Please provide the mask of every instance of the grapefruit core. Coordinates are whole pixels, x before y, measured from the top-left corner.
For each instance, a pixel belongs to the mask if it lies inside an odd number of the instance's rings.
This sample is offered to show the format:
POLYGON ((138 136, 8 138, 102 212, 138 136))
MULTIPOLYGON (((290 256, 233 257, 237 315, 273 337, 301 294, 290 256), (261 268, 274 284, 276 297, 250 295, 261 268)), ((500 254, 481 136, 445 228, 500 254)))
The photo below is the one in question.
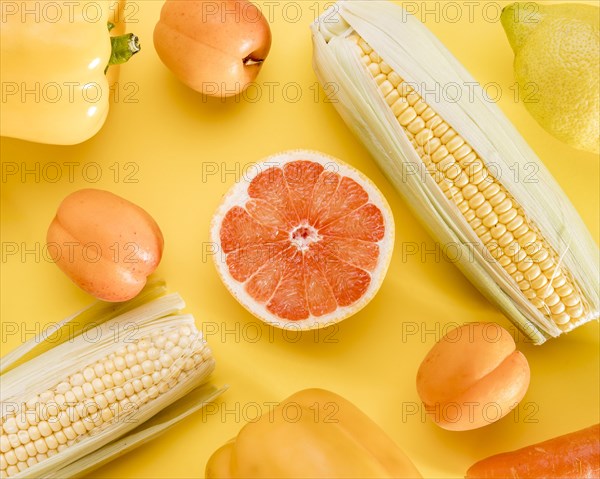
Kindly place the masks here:
POLYGON ((392 253, 394 240, 394 223, 390 208, 382 194, 372 182, 356 169, 322 153, 306 151, 289 151, 271 157, 249 169, 247 174, 226 194, 212 221, 211 240, 219 246, 219 253, 214 256, 217 269, 224 284, 236 299, 255 316, 271 325, 284 328, 293 324, 296 329, 313 329, 339 322, 360 310, 374 297, 385 276, 392 253))

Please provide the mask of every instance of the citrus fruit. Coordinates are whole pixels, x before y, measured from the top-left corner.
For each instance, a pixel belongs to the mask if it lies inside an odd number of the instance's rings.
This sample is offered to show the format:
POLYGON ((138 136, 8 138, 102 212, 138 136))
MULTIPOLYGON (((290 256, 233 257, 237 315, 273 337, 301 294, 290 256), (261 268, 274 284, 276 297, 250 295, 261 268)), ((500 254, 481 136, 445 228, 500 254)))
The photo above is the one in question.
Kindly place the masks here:
POLYGON ((531 2, 511 4, 502 11, 501 21, 515 55, 514 66, 515 75, 525 107, 543 128, 558 139, 578 149, 598 153, 600 149, 600 77, 598 73, 600 66, 600 9, 596 6, 577 4, 542 5, 531 2))
POLYGON ((274 326, 284 328, 292 324, 299 329, 313 329, 338 322, 357 312, 371 300, 381 285, 388 267, 393 248, 394 234, 393 218, 387 202, 374 184, 353 167, 318 152, 290 151, 273 156, 256 165, 230 189, 214 216, 211 228, 211 240, 219 246, 220 254, 215 255, 216 267, 225 285, 237 300, 258 318, 274 326))

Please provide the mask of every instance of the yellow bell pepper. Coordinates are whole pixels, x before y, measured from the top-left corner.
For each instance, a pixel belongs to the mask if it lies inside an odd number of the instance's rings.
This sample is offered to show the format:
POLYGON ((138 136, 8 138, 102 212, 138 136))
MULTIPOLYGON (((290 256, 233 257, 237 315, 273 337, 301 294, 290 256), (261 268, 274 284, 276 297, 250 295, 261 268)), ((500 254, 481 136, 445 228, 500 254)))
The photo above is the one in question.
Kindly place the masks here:
POLYGON ((139 50, 137 36, 130 34, 124 35, 125 0, 89 2, 70 1, 52 2, 26 0, 26 1, 0 1, 1 26, 0 41, 0 64, 1 94, 0 131, 1 135, 42 143, 65 145, 81 143, 96 134, 103 125, 109 110, 110 87, 117 79, 118 71, 116 67, 108 67, 125 61, 139 50))
POLYGON ((329 478, 418 478, 423 477, 399 447, 368 417, 350 402, 331 392, 319 389, 307 389, 294 394, 254 422, 250 422, 242 428, 237 437, 216 451, 210 458, 206 468, 206 479, 227 478, 231 479, 274 478, 329 478))

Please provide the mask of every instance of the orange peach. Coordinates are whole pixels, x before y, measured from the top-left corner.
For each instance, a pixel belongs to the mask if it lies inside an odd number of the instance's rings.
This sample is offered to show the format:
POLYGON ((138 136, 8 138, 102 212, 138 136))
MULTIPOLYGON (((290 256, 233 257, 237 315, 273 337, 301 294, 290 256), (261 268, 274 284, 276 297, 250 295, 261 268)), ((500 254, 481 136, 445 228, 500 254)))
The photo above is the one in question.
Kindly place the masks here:
POLYGON ((154 45, 161 60, 184 84, 197 91, 210 96, 225 97, 237 95, 253 82, 258 74, 271 46, 271 34, 268 22, 257 7, 249 1, 243 0, 167 0, 162 7, 160 18, 154 30, 154 45))
POLYGON ((47 246, 50 256, 75 284, 98 299, 115 302, 126 301, 137 295, 145 285, 147 278, 157 267, 161 259, 164 244, 162 233, 153 218, 142 208, 110 192, 96 189, 84 189, 75 192, 66 197, 60 205, 47 233, 47 246))
POLYGON ((478 428, 494 422, 509 413, 525 395, 530 381, 530 372, 528 363, 523 354, 516 350, 516 345, 511 335, 505 329, 494 323, 469 323, 450 331, 434 345, 421 364, 417 374, 417 391, 428 413, 440 427, 450 430, 468 430, 478 428))

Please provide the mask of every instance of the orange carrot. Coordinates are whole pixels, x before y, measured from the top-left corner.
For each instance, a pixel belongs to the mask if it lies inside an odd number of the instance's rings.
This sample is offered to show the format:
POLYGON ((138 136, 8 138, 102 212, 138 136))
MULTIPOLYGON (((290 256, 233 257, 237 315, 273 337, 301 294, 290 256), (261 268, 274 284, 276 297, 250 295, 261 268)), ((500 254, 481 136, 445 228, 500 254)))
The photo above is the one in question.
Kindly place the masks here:
POLYGON ((513 451, 499 454, 484 459, 471 466, 466 474, 466 479, 547 479, 558 478, 565 479, 570 478, 583 479, 600 478, 600 425, 593 426, 513 451))

